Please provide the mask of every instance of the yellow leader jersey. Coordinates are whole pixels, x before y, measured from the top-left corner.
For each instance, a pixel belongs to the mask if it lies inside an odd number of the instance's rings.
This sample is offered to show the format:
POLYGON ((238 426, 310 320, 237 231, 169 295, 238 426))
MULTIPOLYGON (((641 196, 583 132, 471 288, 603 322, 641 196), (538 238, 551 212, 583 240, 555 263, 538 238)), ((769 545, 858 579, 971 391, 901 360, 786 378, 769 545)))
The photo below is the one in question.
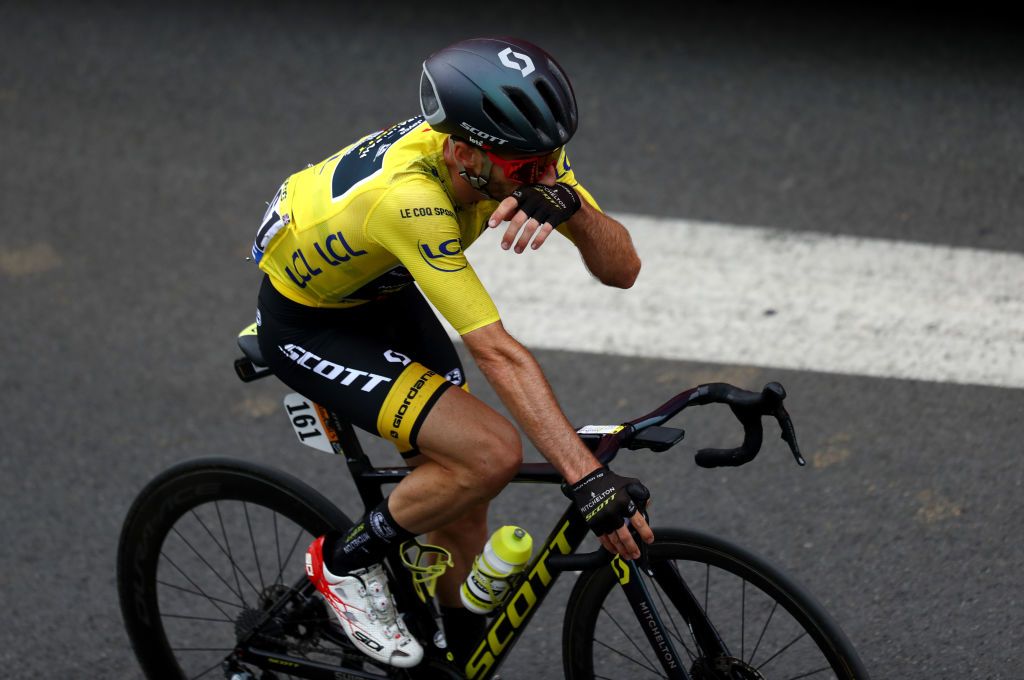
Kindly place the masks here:
MULTIPOLYGON (((454 205, 452 182, 442 154, 447 135, 435 132, 418 116, 365 137, 323 161, 288 177, 271 203, 252 249, 253 257, 278 291, 295 302, 315 307, 342 308, 368 303, 417 282, 424 294, 460 335, 499 320, 497 309, 463 252, 487 227, 486 222, 498 203, 487 199, 461 208, 454 205)), ((589 204, 598 207, 587 191, 576 180, 564 151, 557 164, 557 181, 572 185, 589 204)), ((569 237, 564 225, 558 230, 569 237)))

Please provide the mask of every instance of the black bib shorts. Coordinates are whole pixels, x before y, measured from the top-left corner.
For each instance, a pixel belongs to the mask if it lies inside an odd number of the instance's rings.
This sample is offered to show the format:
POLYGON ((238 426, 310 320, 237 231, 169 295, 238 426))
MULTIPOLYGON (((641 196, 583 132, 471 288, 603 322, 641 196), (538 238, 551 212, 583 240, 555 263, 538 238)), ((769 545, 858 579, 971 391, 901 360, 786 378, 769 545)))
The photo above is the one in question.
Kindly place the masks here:
POLYGON ((275 289, 269 278, 265 276, 259 293, 257 317, 259 347, 269 367, 287 386, 363 429, 393 442, 405 458, 417 455, 416 440, 420 426, 439 396, 452 385, 465 387, 464 369, 449 336, 418 289, 413 284, 383 299, 346 309, 313 308, 290 300, 275 289))

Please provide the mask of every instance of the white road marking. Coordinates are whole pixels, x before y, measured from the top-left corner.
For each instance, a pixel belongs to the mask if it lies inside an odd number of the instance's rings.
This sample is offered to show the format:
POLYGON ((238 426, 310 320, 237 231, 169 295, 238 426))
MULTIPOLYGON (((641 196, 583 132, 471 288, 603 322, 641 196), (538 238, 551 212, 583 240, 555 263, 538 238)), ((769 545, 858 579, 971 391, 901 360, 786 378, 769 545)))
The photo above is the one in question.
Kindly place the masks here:
POLYGON ((1024 255, 903 242, 616 214, 630 230, 644 266, 635 287, 625 291, 603 287, 586 272, 572 246, 555 234, 542 249, 518 255, 500 249, 498 229, 483 235, 467 254, 493 298, 510 333, 528 346, 625 355, 1018 388, 1024 388, 1024 255))

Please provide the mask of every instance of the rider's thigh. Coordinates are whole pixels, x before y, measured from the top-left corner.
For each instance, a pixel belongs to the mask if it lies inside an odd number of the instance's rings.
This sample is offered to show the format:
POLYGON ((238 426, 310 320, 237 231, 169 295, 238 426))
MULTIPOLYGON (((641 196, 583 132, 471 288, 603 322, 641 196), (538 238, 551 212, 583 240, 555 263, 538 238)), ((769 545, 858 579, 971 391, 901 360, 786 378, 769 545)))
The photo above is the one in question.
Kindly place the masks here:
POLYGON ((419 430, 417 445, 425 457, 440 464, 452 472, 455 482, 468 485, 486 484, 500 489, 516 474, 522 461, 522 447, 518 432, 510 421, 479 399, 461 389, 448 389, 439 398, 427 415, 419 430))

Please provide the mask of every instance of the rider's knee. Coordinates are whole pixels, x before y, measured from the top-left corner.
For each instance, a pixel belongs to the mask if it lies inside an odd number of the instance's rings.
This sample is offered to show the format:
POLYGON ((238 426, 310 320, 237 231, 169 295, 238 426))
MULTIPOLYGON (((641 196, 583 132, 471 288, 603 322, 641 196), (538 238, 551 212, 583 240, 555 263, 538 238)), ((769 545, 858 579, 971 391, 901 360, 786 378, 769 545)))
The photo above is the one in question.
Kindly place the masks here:
POLYGON ((498 434, 500 441, 498 448, 492 452, 491 469, 491 475, 494 481, 502 487, 509 483, 518 472, 523 460, 522 443, 518 431, 509 421, 503 421, 504 426, 498 434))
POLYGON ((505 487, 515 476, 519 472, 523 459, 522 445, 517 436, 513 441, 506 444, 490 463, 489 470, 489 477, 498 492, 505 487))
POLYGON ((503 489, 517 473, 522 462, 522 445, 517 431, 509 422, 503 419, 489 428, 485 442, 475 454, 466 472, 467 476, 464 481, 485 498, 491 498, 503 489))

